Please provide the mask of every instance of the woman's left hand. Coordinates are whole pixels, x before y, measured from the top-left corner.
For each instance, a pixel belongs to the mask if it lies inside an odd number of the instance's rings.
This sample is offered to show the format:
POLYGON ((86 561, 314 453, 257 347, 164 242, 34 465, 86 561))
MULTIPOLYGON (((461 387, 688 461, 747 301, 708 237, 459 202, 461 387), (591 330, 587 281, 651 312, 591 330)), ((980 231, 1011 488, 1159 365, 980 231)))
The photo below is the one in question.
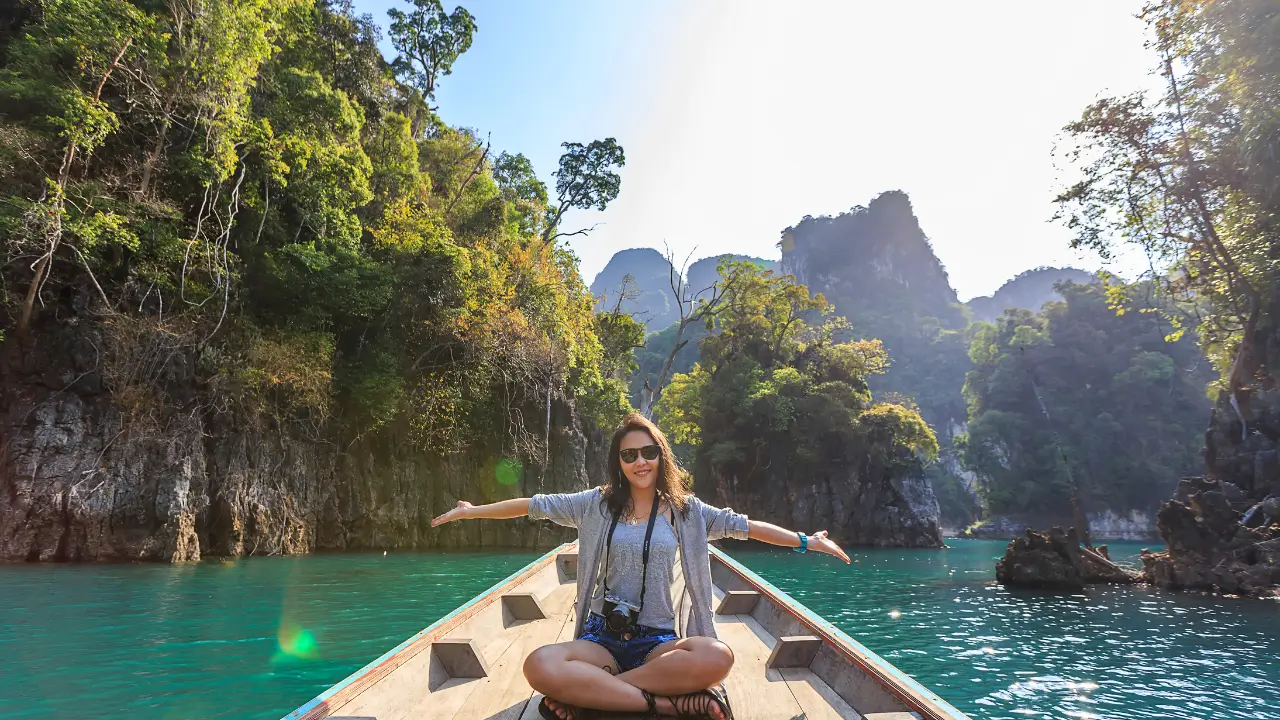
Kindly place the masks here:
POLYGON ((827 530, 823 530, 808 536, 808 549, 833 555, 843 560, 846 564, 850 564, 850 559, 846 553, 835 543, 827 537, 827 530))

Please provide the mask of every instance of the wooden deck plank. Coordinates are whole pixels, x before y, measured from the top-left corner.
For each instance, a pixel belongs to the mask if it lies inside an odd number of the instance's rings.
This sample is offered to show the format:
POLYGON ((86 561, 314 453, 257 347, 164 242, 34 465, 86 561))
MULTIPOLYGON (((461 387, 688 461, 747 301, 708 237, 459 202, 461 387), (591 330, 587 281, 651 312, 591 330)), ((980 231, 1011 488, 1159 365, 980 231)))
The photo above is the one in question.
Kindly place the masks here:
POLYGON ((566 584, 551 593, 544 604, 551 616, 543 620, 531 621, 525 625, 528 629, 517 638, 493 664, 489 677, 479 681, 478 689, 454 715, 455 720, 515 720, 522 717, 534 692, 523 675, 523 664, 528 655, 535 649, 555 642, 562 632, 574 594, 574 587, 566 584))
POLYGON ((390 718, 378 715, 378 720, 406 720, 410 718, 414 720, 452 720, 458 709, 464 705, 478 687, 480 679, 450 679, 430 694, 422 694, 413 701, 400 708, 401 712, 390 718))
MULTIPOLYGON (((368 716, 383 720, 449 720, 472 699, 472 695, 481 685, 481 679, 449 678, 434 653, 429 648, 336 711, 336 715, 368 716)), ((473 637, 490 669, 512 646, 538 622, 556 624, 558 620, 527 621, 505 626, 501 602, 495 603, 450 633, 450 637, 473 637)), ((546 597, 546 603, 554 603, 572 595, 572 589, 547 581, 546 577, 535 577, 516 587, 536 591, 544 588, 551 591, 546 597)), ((547 574, 554 573, 554 567, 547 567, 547 574)))
MULTIPOLYGON (((438 659, 429 651, 420 654, 370 690, 363 693, 336 713, 340 715, 375 717, 379 720, 450 720, 458 708, 462 707, 479 685, 479 679, 448 679, 432 690, 433 679, 443 672, 438 659)), ((507 635, 508 643, 515 638, 507 635)))
POLYGON ((733 669, 725 682, 734 716, 738 720, 785 720, 801 717, 803 711, 779 670, 766 669, 766 663, 773 645, 762 641, 748 624, 755 622, 748 616, 715 616, 716 633, 733 651, 735 659, 733 669))
MULTIPOLYGON (((553 642, 558 643, 572 641, 576 628, 576 611, 571 605, 565 618, 561 630, 553 642)), ((540 692, 533 692, 519 720, 542 720, 538 712, 537 707, 543 696, 540 692)))
MULTIPOLYGON (((860 720, 862 716, 845 701, 820 677, 807 668, 771 669, 767 673, 776 673, 785 683, 803 712, 809 720, 828 719, 860 720), (788 675, 794 669, 794 674, 788 675)), ((773 637, 754 616, 739 616, 744 627, 750 631, 762 648, 767 648, 773 637)), ((768 651, 772 658, 772 650, 768 651)))
POLYGON ((489 677, 480 681, 477 690, 454 716, 458 720, 504 719, 513 720, 521 716, 533 692, 523 674, 523 664, 528 655, 535 649, 551 642, 561 629, 552 621, 535 621, 526 633, 522 634, 499 659, 489 677))
POLYGON ((804 713, 807 720, 860 720, 863 718, 822 680, 807 668, 782 668, 780 672, 804 713))

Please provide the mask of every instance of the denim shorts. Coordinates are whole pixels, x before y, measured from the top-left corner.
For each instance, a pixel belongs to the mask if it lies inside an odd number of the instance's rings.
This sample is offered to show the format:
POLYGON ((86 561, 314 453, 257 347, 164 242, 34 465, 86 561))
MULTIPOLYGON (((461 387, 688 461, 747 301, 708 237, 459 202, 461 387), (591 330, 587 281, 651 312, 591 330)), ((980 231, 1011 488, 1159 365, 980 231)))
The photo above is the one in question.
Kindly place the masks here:
POLYGON ((641 666, 651 652, 661 644, 679 639, 673 630, 638 626, 638 632, 632 634, 631 640, 625 640, 607 629, 604 617, 592 611, 585 622, 584 633, 580 639, 593 642, 607 649, 619 665, 619 672, 625 672, 641 666))

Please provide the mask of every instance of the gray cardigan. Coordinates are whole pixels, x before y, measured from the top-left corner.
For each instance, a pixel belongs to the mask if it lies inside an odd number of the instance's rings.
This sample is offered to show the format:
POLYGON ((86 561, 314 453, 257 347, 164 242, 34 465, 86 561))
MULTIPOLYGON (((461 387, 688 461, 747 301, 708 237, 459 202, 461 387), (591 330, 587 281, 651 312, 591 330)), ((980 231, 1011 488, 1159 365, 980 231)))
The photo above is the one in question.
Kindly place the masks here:
MULTIPOLYGON (((708 542, 727 537, 748 540, 749 528, 747 517, 728 508, 722 509, 707 505, 690 495, 686 514, 675 512, 675 528, 679 543, 679 557, 684 579, 684 590, 680 598, 673 601, 676 612, 676 631, 681 637, 698 636, 716 637, 712 615, 712 587, 708 542)), ((611 517, 600 489, 594 488, 583 492, 563 494, 539 494, 532 497, 528 514, 531 519, 547 519, 564 526, 575 527, 579 530, 579 561, 576 585, 577 593, 575 639, 582 635, 595 581, 599 574, 611 517)))

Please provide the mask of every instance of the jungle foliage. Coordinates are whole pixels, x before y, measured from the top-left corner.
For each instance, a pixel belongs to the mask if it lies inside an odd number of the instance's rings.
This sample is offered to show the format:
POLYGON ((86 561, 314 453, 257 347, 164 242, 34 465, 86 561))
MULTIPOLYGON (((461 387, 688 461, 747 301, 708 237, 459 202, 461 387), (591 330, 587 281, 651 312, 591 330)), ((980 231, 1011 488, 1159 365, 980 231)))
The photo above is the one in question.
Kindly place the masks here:
POLYGON ((442 453, 483 444, 540 458, 542 414, 548 395, 576 400, 607 426, 627 408, 624 383, 635 329, 619 320, 596 317, 574 255, 558 241, 566 211, 604 208, 618 193, 623 151, 613 139, 566 144, 552 195, 523 155, 494 152, 478 132, 447 125, 430 102, 478 31, 476 19, 462 7, 446 13, 439 0, 416 0, 392 12, 389 37, 398 54, 388 62, 376 47, 380 29, 346 3, 327 0, 191 0, 168 3, 116 0, 44 0, 19 5, 0 20, 0 322, 8 342, 25 342, 34 328, 82 311, 97 317, 109 340, 100 369, 117 399, 177 405, 187 401, 165 389, 173 357, 193 356, 213 392, 197 400, 218 411, 235 402, 315 430, 332 423, 358 434, 397 421, 420 443, 442 453))

